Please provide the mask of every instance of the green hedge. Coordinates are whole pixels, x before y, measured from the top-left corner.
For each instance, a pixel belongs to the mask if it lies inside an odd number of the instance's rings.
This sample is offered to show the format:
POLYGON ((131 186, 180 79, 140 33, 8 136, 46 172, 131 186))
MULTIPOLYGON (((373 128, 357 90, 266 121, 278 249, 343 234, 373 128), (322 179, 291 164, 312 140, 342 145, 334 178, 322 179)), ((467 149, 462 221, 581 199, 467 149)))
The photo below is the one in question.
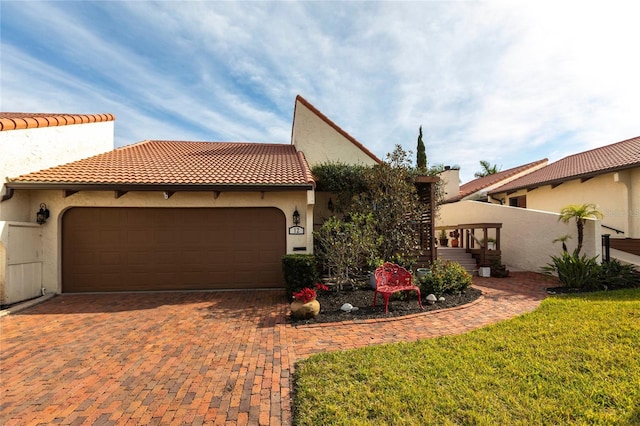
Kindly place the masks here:
POLYGON ((292 299, 292 294, 305 287, 309 287, 313 288, 314 284, 318 281, 319 277, 317 270, 316 259, 314 255, 304 254, 289 254, 282 257, 283 272, 286 288, 287 297, 292 299))

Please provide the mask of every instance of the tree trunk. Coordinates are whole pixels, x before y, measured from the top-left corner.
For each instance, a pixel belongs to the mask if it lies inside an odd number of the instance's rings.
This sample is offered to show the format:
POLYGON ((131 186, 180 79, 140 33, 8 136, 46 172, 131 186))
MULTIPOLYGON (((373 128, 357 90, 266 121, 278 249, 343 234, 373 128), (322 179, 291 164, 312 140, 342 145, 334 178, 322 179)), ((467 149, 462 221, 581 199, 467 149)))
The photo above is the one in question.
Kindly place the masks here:
POLYGON ((576 251, 576 255, 579 255, 581 251, 583 243, 584 229, 584 220, 582 219, 578 219, 576 220, 577 224, 578 240, 578 245, 576 251))

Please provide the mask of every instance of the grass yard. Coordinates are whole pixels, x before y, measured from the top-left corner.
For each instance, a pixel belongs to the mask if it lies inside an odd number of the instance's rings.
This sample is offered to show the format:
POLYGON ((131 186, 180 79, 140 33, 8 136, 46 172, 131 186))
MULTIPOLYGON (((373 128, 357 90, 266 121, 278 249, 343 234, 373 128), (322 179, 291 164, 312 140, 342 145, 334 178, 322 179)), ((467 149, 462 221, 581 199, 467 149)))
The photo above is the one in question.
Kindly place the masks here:
POLYGON ((535 312, 466 334, 409 343, 374 346, 356 350, 318 354, 297 364, 295 375, 294 425, 341 425, 401 425, 434 424, 496 425, 567 424, 640 425, 640 289, 548 297, 535 312))

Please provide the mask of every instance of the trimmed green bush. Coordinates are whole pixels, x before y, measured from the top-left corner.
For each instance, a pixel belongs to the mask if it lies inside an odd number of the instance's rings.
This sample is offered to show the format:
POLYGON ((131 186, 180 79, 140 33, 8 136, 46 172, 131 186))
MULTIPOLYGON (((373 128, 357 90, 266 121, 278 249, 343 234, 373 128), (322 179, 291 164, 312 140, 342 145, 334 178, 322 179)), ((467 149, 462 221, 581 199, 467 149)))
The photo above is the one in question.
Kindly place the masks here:
POLYGON ((472 285, 472 277, 459 263, 446 260, 436 259, 430 267, 431 273, 424 276, 419 280, 419 284, 422 294, 426 295, 431 293, 439 297, 445 294, 453 294, 460 293, 472 285))
POLYGON ((296 292, 306 287, 312 287, 318 280, 318 275, 315 256, 307 254, 289 254, 282 257, 283 272, 285 283, 287 296, 290 300, 294 292, 296 292))

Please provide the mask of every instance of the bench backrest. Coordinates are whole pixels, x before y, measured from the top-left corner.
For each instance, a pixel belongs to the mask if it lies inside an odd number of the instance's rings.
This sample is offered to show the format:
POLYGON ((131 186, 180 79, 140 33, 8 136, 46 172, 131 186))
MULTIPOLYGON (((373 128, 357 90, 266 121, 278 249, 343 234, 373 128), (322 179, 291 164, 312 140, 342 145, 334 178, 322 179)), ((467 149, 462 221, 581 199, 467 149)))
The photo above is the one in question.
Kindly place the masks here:
POLYGON ((413 285, 412 276, 406 269, 396 264, 390 262, 386 262, 378 267, 375 272, 376 282, 376 286, 403 287, 413 285))

